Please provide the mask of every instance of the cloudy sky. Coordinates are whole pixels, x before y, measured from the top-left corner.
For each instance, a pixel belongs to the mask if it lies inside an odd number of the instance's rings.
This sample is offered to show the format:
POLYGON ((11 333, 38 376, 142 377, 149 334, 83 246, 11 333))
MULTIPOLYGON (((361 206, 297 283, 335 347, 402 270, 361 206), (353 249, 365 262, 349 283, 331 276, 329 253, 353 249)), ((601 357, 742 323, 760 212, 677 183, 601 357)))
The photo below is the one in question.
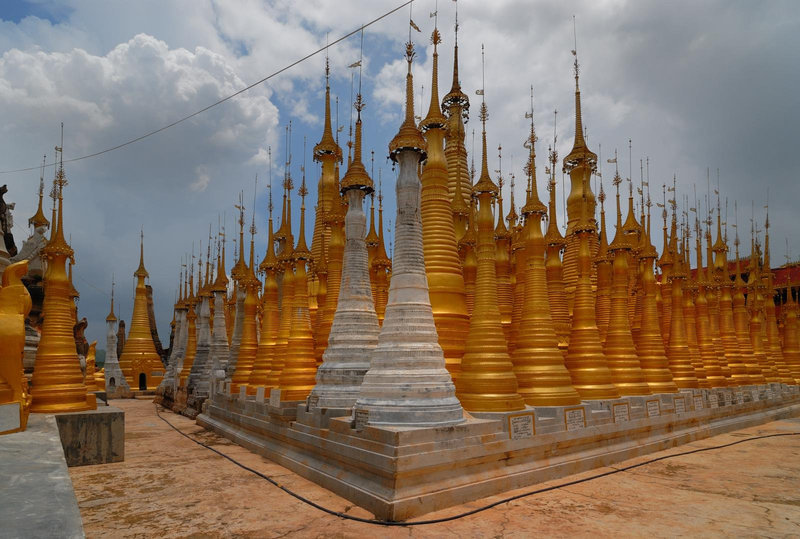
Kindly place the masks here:
MULTIPOLYGON (((733 200, 738 200, 743 252, 749 252, 751 202, 761 228, 769 192, 773 265, 783 263, 787 243, 793 259, 800 255, 796 208, 800 195, 800 162, 794 155, 800 118, 800 16, 794 2, 655 2, 618 0, 558 2, 460 0, 459 5, 460 79, 474 106, 468 129, 480 133, 475 90, 481 87, 481 44, 485 44, 485 95, 490 114, 487 127, 491 170, 498 169, 497 146, 503 144, 502 172, 522 178, 530 85, 534 85, 539 169, 543 172, 556 109, 559 155, 567 154, 573 138, 572 15, 576 16, 584 118, 590 146, 606 160, 618 148, 622 176, 628 176, 628 139, 632 140, 633 179, 639 179, 639 160, 649 157, 653 197, 660 199, 661 185, 676 176, 681 194, 705 196, 707 167, 715 184, 719 168, 722 195, 730 200, 729 221, 733 225, 733 200)), ((304 1, 138 0, 22 0, 0 3, 0 171, 38 166, 45 153, 51 161, 61 122, 65 122, 64 159, 93 153, 142 135, 204 107, 280 69, 403 3, 399 0, 312 0, 304 1)), ((324 89, 324 55, 317 55, 251 90, 180 125, 119 150, 66 165, 69 184, 65 191, 65 229, 76 251, 75 284, 81 294, 79 310, 89 320, 88 337, 103 342, 112 272, 117 280, 117 315, 129 321, 140 228, 145 233, 145 261, 153 284, 160 335, 166 346, 182 256, 207 241, 209 223, 216 232, 219 215, 225 214, 229 235, 235 228, 233 206, 244 189, 249 221, 256 173, 259 179, 255 208, 259 259, 265 248, 268 164, 267 147, 272 147, 276 187, 284 172, 286 123, 293 121, 291 172, 298 186, 304 159, 310 188, 308 225, 310 232, 319 168, 311 159, 311 149, 321 136, 324 89)), ((364 152, 375 151, 375 177, 382 171, 388 218, 394 218, 394 174, 386 159, 387 145, 400 123, 404 84, 403 42, 408 39, 408 7, 367 28, 363 38, 364 152)), ((361 44, 358 34, 330 49, 333 94, 339 97, 340 143, 346 143, 350 117, 352 63, 359 59, 361 44)), ((414 66, 416 103, 429 103, 434 0, 416 0, 411 15, 423 32, 412 32, 419 56, 414 66)), ((39 171, 0 174, 9 187, 8 201, 16 202, 14 235, 19 246, 28 235, 26 220, 35 210, 39 171)), ((451 86, 454 2, 440 0, 438 23, 443 36, 440 59, 442 94, 451 86)), ((614 171, 604 162, 605 179, 614 171)), ((516 186, 519 203, 524 186, 516 186)))

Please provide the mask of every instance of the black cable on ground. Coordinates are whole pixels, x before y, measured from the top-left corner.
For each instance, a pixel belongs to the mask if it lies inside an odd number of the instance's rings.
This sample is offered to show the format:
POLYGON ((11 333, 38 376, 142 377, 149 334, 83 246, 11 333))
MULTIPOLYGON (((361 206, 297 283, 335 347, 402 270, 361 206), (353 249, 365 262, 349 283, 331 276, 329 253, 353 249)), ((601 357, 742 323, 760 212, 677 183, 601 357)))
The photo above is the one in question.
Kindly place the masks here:
POLYGON ((159 405, 155 404, 157 416, 177 432, 193 442, 214 452, 238 466, 258 476, 302 502, 330 515, 345 519, 369 524, 385 526, 417 526, 441 523, 461 519, 506 503, 534 495, 552 491, 612 475, 668 459, 708 451, 726 448, 746 442, 776 437, 791 436, 800 436, 800 432, 777 433, 746 438, 720 445, 700 448, 650 459, 646 461, 586 477, 508 497, 475 509, 455 515, 434 519, 407 522, 403 521, 392 521, 362 518, 326 508, 283 486, 270 477, 237 461, 233 458, 183 432, 163 417, 159 411, 159 405))

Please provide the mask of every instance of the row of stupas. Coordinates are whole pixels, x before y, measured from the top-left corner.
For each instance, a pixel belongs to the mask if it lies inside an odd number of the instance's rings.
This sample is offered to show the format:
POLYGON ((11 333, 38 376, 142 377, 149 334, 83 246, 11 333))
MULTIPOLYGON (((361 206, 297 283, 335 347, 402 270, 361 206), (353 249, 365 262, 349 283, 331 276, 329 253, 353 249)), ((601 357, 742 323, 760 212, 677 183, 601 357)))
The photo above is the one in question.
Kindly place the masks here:
MULTIPOLYGON (((596 198, 589 182, 597 172, 597 159, 584 138, 577 56, 575 60, 575 140, 562 165, 570 179, 565 236, 560 232, 556 217, 556 149, 549 148, 548 205, 540 200, 536 168, 536 136, 532 108, 528 149, 526 198, 518 216, 512 191, 509 214, 504 214, 501 176, 494 182, 487 165, 487 104, 481 102, 482 150, 480 171, 470 168, 464 142, 470 101, 459 85, 457 35, 452 86, 440 103, 438 85, 438 46, 442 38, 435 29, 431 97, 427 115, 418 124, 413 120, 412 47, 407 52, 406 119, 390 149, 395 160, 400 158, 393 148, 417 148, 421 152, 419 205, 425 274, 437 339, 461 406, 471 412, 501 412, 533 406, 569 405, 588 400, 676 392, 683 389, 800 382, 797 302, 791 298, 779 325, 774 304, 774 282, 770 267, 768 225, 763 249, 754 237, 746 284, 739 267, 729 275, 728 248, 717 211, 716 240, 712 243, 711 220, 695 224, 693 247, 689 224, 679 225, 674 197, 670 227, 664 210, 663 250, 660 255, 653 246, 649 196, 636 213, 630 185, 625 220, 616 173, 616 226, 613 240, 606 224, 603 189, 596 198), (696 269, 690 269, 691 248, 696 250, 696 269)), ((291 223, 293 181, 288 169, 284 180, 280 224, 274 231, 270 200, 267 251, 260 265, 254 258, 254 225, 251 229, 249 260, 245 257, 244 214, 239 217, 239 254, 228 281, 223 241, 213 264, 209 243, 205 266, 187 272, 175 309, 175 331, 165 382, 205 395, 214 378, 228 380, 231 392, 279 389, 281 402, 308 400, 314 405, 345 409, 353 406, 366 372, 382 348, 377 335, 393 334, 385 325, 387 304, 413 296, 419 288, 407 274, 397 283, 399 265, 418 253, 395 246, 394 269, 385 249, 380 193, 377 229, 372 205, 369 233, 362 205, 374 184, 362 160, 362 95, 356 101, 357 121, 344 176, 339 175, 344 156, 331 128, 330 86, 326 83, 324 130, 313 156, 322 166, 311 247, 305 241, 305 172, 301 186, 300 230, 295 238, 291 223)), ((408 193, 398 186, 397 235, 411 233, 401 223, 408 193)), ((400 332, 390 346, 403 347, 405 342, 400 332)), ((374 380, 376 401, 382 385, 374 380)))

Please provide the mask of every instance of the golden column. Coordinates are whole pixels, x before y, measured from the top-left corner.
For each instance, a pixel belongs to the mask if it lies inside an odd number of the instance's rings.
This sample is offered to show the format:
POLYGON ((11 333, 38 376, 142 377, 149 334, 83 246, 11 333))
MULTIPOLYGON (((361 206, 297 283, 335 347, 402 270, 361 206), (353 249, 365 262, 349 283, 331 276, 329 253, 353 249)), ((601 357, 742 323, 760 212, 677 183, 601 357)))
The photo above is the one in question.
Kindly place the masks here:
MULTIPOLYGON (((66 271, 66 261, 75 254, 64 238, 63 225, 63 189, 67 182, 61 162, 54 182, 54 194, 58 199, 58 211, 48 244, 39 252, 46 263, 44 278, 44 300, 42 312, 43 324, 33 373, 30 411, 37 413, 73 412, 96 409, 95 395, 88 395, 77 355, 73 333, 71 288, 66 271)), ((156 353, 151 339, 150 344, 156 353)), ((137 285, 137 299, 139 290, 137 285)))
MULTIPOLYGON (((467 95, 462 92, 460 85, 458 67, 458 26, 456 17, 454 52, 453 76, 451 90, 443 97, 442 106, 447 117, 447 124, 445 128, 445 145, 444 152, 446 160, 448 193, 451 201, 454 214, 462 218, 466 217, 471 204, 472 194, 472 180, 469 173, 465 143, 465 123, 468 119, 470 103, 467 95), (456 194, 460 194, 460 199, 456 200, 456 194)), ((456 225, 456 240, 460 242, 463 236, 456 225)))
MULTIPOLYGON (((198 298, 194 295, 193 274, 193 261, 192 264, 192 271, 189 276, 189 294, 185 301, 187 309, 186 317, 188 330, 187 331, 187 340, 186 349, 181 368, 177 375, 178 386, 184 385, 190 371, 196 355, 197 347, 197 324, 196 326, 197 315, 194 307, 198 305, 198 298)), ((198 281, 198 292, 200 287, 198 281)))
POLYGON ((702 234, 699 222, 695 224, 696 238, 697 268, 696 275, 697 293, 695 301, 696 319, 696 332, 700 359, 703 365, 709 387, 724 387, 729 385, 718 359, 714 344, 711 337, 711 327, 707 297, 709 285, 707 274, 703 271, 702 260, 702 234))
POLYGON ((273 219, 272 215, 273 209, 271 190, 270 192, 268 231, 268 243, 265 257, 259 266, 259 270, 265 274, 263 291, 261 301, 262 311, 260 336, 254 366, 248 381, 248 389, 262 387, 269 389, 274 386, 268 385, 269 377, 272 370, 280 318, 280 313, 278 307, 278 284, 277 280, 278 262, 274 248, 273 219))
MULTIPOLYGON (((515 187, 514 182, 515 178, 512 172, 510 185, 511 189, 510 211, 506 218, 512 238, 511 245, 511 276, 512 298, 512 309, 510 330, 508 342, 509 348, 509 353, 513 354, 516 345, 524 302, 524 288, 526 265, 524 248, 526 240, 523 231, 523 220, 517 215, 515 207, 514 194, 515 187)), ((526 191, 530 194, 530 184, 526 191)), ((526 200, 531 198, 528 193, 526 200)))
MULTIPOLYGON (((588 179, 597 169, 597 156, 586 145, 582 123, 581 96, 579 85, 579 67, 576 50, 573 50, 574 60, 575 92, 575 134, 573 148, 563 160, 563 171, 570 175, 570 192, 567 198, 567 217, 566 244, 563 259, 563 281, 569 312, 574 314, 574 303, 579 272, 578 252, 581 240, 578 235, 588 224, 594 234, 586 236, 590 253, 590 261, 596 256, 599 246, 595 216, 596 210, 595 196, 592 191, 588 179)), ((595 285, 596 275, 593 266, 590 262, 590 284, 595 285)))
POLYGON ((787 289, 787 302, 784 307, 785 313, 783 354, 788 367, 794 379, 794 384, 800 384, 800 340, 798 330, 798 304, 793 295, 791 282, 787 289))
MULTIPOLYGON (((28 391, 28 382, 23 370, 23 356, 25 340, 25 319, 32 307, 32 300, 28 291, 20 279, 28 273, 28 260, 23 260, 9 265, 4 269, 0 291, 0 362, 0 405, 18 404, 19 419, 18 426, 0 432, 4 434, 25 430, 30 410, 31 398, 28 391)), ((36 215, 41 215, 41 187, 39 209, 36 215)))
POLYGON ((580 396, 572 385, 569 371, 565 367, 563 354, 558 347, 558 341, 553 324, 549 306, 544 255, 545 243, 542 231, 542 220, 547 213, 546 207, 539 199, 535 178, 534 146, 536 139, 531 113, 531 133, 526 143, 530 153, 527 167, 529 183, 526 202, 521 211, 525 222, 520 233, 525 244, 524 269, 521 274, 525 282, 518 282, 516 286, 525 292, 516 345, 512 357, 515 373, 519 386, 519 391, 527 404, 537 406, 566 406, 580 403, 580 396))
MULTIPOLYGON (((319 233, 320 253, 315 253, 312 241, 312 252, 318 276, 324 268, 324 302, 318 290, 318 308, 315 338, 315 356, 318 364, 322 362, 322 355, 327 347, 330 330, 337 304, 341 279, 342 259, 345 239, 343 230, 344 214, 342 210, 342 202, 339 192, 338 163, 342 162, 342 151, 333 135, 331 124, 331 106, 330 102, 329 65, 326 58, 326 81, 324 126, 322 138, 313 150, 313 159, 321 164, 320 193, 317 210, 322 213, 323 230, 319 233)), ((316 239, 318 233, 315 226, 314 234, 316 239)), ((319 287, 323 286, 321 279, 319 287)))
POLYGON ((671 266, 668 277, 671 291, 671 315, 669 341, 667 348, 667 355, 669 362, 669 367, 672 372, 674 381, 679 388, 699 388, 699 381, 696 374, 688 344, 683 307, 683 288, 687 272, 677 248, 676 203, 674 197, 670 202, 672 206, 672 219, 669 248, 671 266))
POLYGON ((766 290, 765 299, 765 318, 767 347, 774 361, 782 383, 791 384, 795 383, 789 366, 786 362, 781 348, 776 315, 776 308, 774 298, 775 291, 774 280, 774 274, 771 270, 770 259, 769 228, 770 227, 768 213, 768 209, 765 224, 765 230, 764 263, 763 265, 764 271, 762 278, 766 290))
POLYGON ((639 254, 642 265, 642 282, 643 292, 641 325, 636 345, 637 351, 645 378, 652 393, 673 393, 678 392, 678 388, 673 379, 665 352, 664 343, 661 333, 656 295, 659 286, 656 282, 653 268, 658 254, 651 241, 650 210, 651 203, 648 194, 648 204, 647 227, 645 243, 639 254))
MULTIPOLYGON (((513 305, 512 294, 510 259, 511 235, 504 222, 502 189, 505 182, 502 176, 502 166, 500 166, 498 180, 497 203, 497 224, 494 230, 495 248, 495 270, 497 285, 496 296, 504 335, 508 344, 513 305)), ((502 163, 502 148, 498 145, 498 155, 499 163, 502 163)))
POLYGON ((607 231, 605 215, 604 204, 606 196, 601 182, 598 198, 601 204, 601 224, 598 254, 595 258, 596 271, 597 275, 596 306, 595 311, 598 328, 600 335, 601 342, 605 343, 609 324, 611 308, 612 270, 612 258, 609 254, 608 249, 607 231))
MULTIPOLYGON (((314 344, 310 321, 308 292, 307 263, 311 263, 311 254, 306 244, 305 235, 305 197, 308 193, 304 174, 299 192, 301 199, 301 206, 299 239, 293 253, 295 269, 291 327, 288 339, 284 364, 280 376, 279 384, 281 401, 298 401, 306 398, 315 385, 317 365, 314 353, 314 344)), ((360 139, 360 129, 357 123, 356 137, 360 139)), ((354 160, 361 158, 357 153, 354 160)), ((359 139, 356 145, 360 145, 359 139)))
MULTIPOLYGON (((291 332, 294 295, 294 286, 293 237, 291 231, 291 207, 284 202, 282 216, 282 222, 288 223, 288 226, 282 226, 283 230, 280 236, 276 233, 275 238, 279 243, 278 264, 279 274, 282 278, 282 283, 279 325, 271 368, 267 382, 266 387, 276 388, 280 387, 280 378, 285 362, 289 336, 291 332)), ((284 184, 284 199, 286 199, 286 193, 291 191, 292 186, 291 177, 287 175, 284 184)))
POLYGON ((474 310, 475 294, 475 287, 477 271, 477 259, 476 255, 477 233, 477 224, 476 220, 477 208, 477 199, 473 197, 469 208, 468 227, 463 237, 459 243, 459 255, 462 261, 463 276, 465 287, 465 296, 468 315, 471 317, 474 310))
MULTIPOLYGON (((573 318, 565 364, 570 373, 573 385, 580 395, 581 400, 612 399, 619 398, 620 394, 616 387, 603 350, 595 317, 595 304, 591 281, 592 258, 589 236, 595 235, 595 229, 589 218, 589 202, 587 198, 582 206, 582 219, 576 223, 573 229, 579 238, 578 264, 580 269, 575 290, 573 318)), ((584 181, 588 181, 588 169, 586 169, 586 177, 584 181)))
POLYGON ((780 383, 780 377, 774 363, 768 355, 764 340, 764 300, 762 290, 762 281, 759 269, 759 260, 756 251, 757 247, 754 241, 751 245, 751 262, 748 281, 750 285, 749 298, 751 309, 749 327, 751 344, 753 348, 754 355, 760 367, 761 372, 767 383, 780 383))
POLYGON ((755 355, 752 344, 750 340, 748 315, 746 309, 744 292, 746 285, 741 276, 741 272, 738 245, 739 247, 738 229, 734 240, 736 261, 735 264, 735 273, 733 285, 733 320, 736 336, 749 379, 749 384, 765 384, 766 380, 762 372, 758 360, 755 355))
POLYGON ((666 199, 662 213, 663 223, 663 246, 661 256, 658 260, 657 264, 661 271, 660 285, 661 297, 661 331, 664 341, 665 349, 668 349, 671 331, 672 311, 673 306, 672 297, 672 283, 670 275, 674 262, 673 258, 675 254, 672 250, 672 240, 668 237, 667 230, 667 220, 666 199))
POLYGON ((563 268, 560 254, 566 243, 558 228, 556 208, 556 193, 555 166, 558 156, 556 150, 551 147, 549 151, 550 167, 550 176, 548 185, 549 197, 549 214, 548 227, 545 234, 546 252, 546 271, 548 290, 548 298, 555 330, 559 341, 559 347, 566 356, 570 332, 570 319, 563 279, 563 268))
POLYGON ((731 373, 732 385, 747 385, 751 382, 749 375, 735 331, 731 293, 733 285, 729 277, 727 255, 727 245, 722 239, 720 228, 720 216, 718 207, 717 226, 717 239, 713 247, 715 280, 720 288, 719 305, 719 316, 720 340, 724 348, 726 361, 731 373))
POLYGON ((688 225, 683 228, 683 237, 681 241, 681 249, 679 254, 682 266, 685 270, 686 276, 684 283, 683 305, 684 323, 686 328, 687 340, 691 360, 700 388, 712 388, 708 380, 700 352, 697 333, 697 317, 694 299, 698 292, 698 286, 692 276, 690 266, 690 256, 688 245, 689 230, 688 225))
MULTIPOLYGON (((617 222, 615 237, 609 248, 613 255, 613 279, 609 320, 605 343, 603 349, 613 382, 621 396, 634 396, 651 394, 636 351, 631 331, 628 304, 629 258, 632 247, 630 235, 626 234, 622 224, 619 187, 622 180, 617 171, 613 181, 616 188, 617 222)), ((630 202, 629 217, 632 212, 632 190, 629 197, 630 202)))
POLYGON ((479 180, 473 187, 473 192, 477 197, 479 206, 477 220, 477 270, 474 305, 459 376, 457 382, 457 396, 465 410, 480 412, 498 412, 524 409, 526 403, 517 391, 518 387, 508 351, 497 301, 497 290, 494 231, 491 203, 498 191, 497 185, 490 179, 487 161, 486 124, 488 111, 484 100, 481 105, 480 115, 482 124, 482 168, 479 180))
POLYGON ((705 222, 707 226, 705 231, 707 263, 705 276, 706 292, 706 296, 708 307, 710 327, 710 338, 714 348, 722 373, 726 380, 727 385, 734 385, 730 368, 727 361, 725 353, 725 347, 721 339, 720 324, 720 301, 721 289, 720 284, 715 277, 714 268, 714 260, 713 249, 711 239, 711 217, 705 222))
POLYGON ((242 386, 246 387, 253 369, 258 347, 257 326, 257 313, 259 302, 260 281, 255 274, 254 244, 255 226, 254 219, 255 211, 253 211, 253 219, 250 229, 251 236, 249 265, 245 267, 239 283, 245 290, 245 297, 243 305, 242 330, 235 369, 231 377, 231 384, 230 389, 233 394, 237 393, 242 386))
POLYGON ((454 380, 457 378, 469 327, 469 319, 467 311, 465 286, 458 254, 453 217, 448 189, 448 169, 443 147, 447 120, 440 110, 438 86, 438 44, 442 41, 438 29, 434 29, 431 39, 434 46, 430 105, 426 116, 419 125, 427 143, 427 160, 421 176, 421 215, 423 231, 423 248, 430 300, 439 341, 443 351, 447 368, 454 380))
POLYGON ((391 261, 386 253, 384 237, 383 218, 383 211, 382 202, 383 198, 379 179, 379 185, 378 198, 379 202, 378 235, 378 243, 375 257, 372 263, 374 269, 372 273, 375 277, 375 308, 379 323, 379 325, 382 325, 388 300, 389 278, 391 274, 391 261))

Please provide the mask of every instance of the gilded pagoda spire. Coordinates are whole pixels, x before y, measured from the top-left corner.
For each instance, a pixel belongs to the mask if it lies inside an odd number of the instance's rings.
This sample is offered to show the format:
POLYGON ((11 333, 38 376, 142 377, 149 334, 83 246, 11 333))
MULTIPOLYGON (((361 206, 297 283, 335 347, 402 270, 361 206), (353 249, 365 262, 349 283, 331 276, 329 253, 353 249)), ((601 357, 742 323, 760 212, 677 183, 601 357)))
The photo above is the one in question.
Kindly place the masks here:
POLYGON ((749 322, 744 293, 747 284, 742 280, 739 252, 738 226, 734 241, 735 251, 735 273, 733 283, 733 319, 736 335, 749 378, 749 384, 762 384, 766 383, 761 367, 755 355, 750 338, 749 322))
MULTIPOLYGON (((609 322, 603 351, 614 383, 621 396, 645 395, 650 393, 645 377, 640 365, 633 340, 628 312, 628 276, 629 255, 632 248, 631 238, 622 223, 619 185, 622 181, 617 171, 613 182, 616 188, 616 197, 617 207, 616 218, 617 224, 615 237, 609 248, 614 254, 612 269, 613 274, 609 322)), ((629 212, 629 218, 633 211, 632 203, 629 212)))
POLYGON ((717 213, 717 240, 712 247, 714 254, 714 265, 715 281, 720 288, 719 305, 719 318, 720 340, 723 346, 727 365, 730 370, 732 385, 749 385, 750 378, 741 347, 737 338, 734 320, 732 294, 733 284, 729 277, 727 255, 727 246, 722 239, 720 221, 720 209, 718 204, 717 213))
MULTIPOLYGON (((322 229, 319 234, 315 225, 314 236, 319 246, 315 252, 315 242, 312 240, 312 252, 319 281, 319 287, 324 289, 324 299, 318 290, 317 298, 318 304, 315 340, 315 356, 318 364, 322 362, 323 354, 328 344, 328 339, 337 303, 341 279, 342 261, 345 240, 344 235, 344 216, 342 200, 339 190, 339 171, 338 166, 342 161, 342 150, 333 136, 331 126, 330 88, 329 79, 329 64, 326 58, 325 120, 322 139, 314 148, 313 159, 321 164, 320 188, 317 210, 321 215, 322 229)), ((337 101, 337 119, 338 117, 338 99, 337 101)))
POLYGON ((705 370, 706 377, 710 387, 726 387, 728 383, 721 366, 719 360, 712 337, 711 325, 707 298, 709 284, 702 269, 702 234, 700 224, 696 222, 695 230, 696 242, 697 269, 696 274, 697 294, 694 302, 696 314, 696 333, 700 359, 705 370))
POLYGON ((457 395, 466 411, 494 412, 524 409, 524 401, 518 392, 518 387, 504 334, 497 296, 496 253, 491 202, 498 193, 498 188, 489 175, 487 156, 486 123, 488 112, 484 97, 480 112, 482 127, 482 161, 480 178, 473 188, 473 192, 478 199, 477 238, 477 273, 475 291, 474 307, 471 317, 462 364, 462 371, 458 378, 457 395))
POLYGON ((382 202, 383 198, 381 186, 380 173, 379 168, 379 184, 378 199, 379 203, 378 212, 378 242, 376 250, 376 254, 371 264, 370 273, 375 284, 374 292, 375 304, 375 308, 379 323, 382 324, 388 299, 389 276, 391 273, 391 261, 386 252, 384 236, 383 217, 383 209, 382 202))
MULTIPOLYGON (((250 229, 250 243, 249 262, 245 267, 240 277, 239 286, 244 289, 245 296, 242 306, 241 331, 235 369, 231 376, 231 384, 230 389, 233 394, 238 393, 240 387, 247 387, 255 364, 257 352, 258 342, 256 319, 259 300, 258 296, 260 286, 260 282, 255 274, 254 237, 256 232, 255 221, 255 204, 254 204, 250 229)), ((248 392, 254 393, 253 388, 248 388, 248 392)), ((243 244, 239 251, 244 251, 243 244)))
POLYGON ((601 221, 598 253, 595 259, 597 278, 596 301, 596 317, 598 328, 600 334, 601 342, 605 343, 610 318, 612 283, 613 278, 612 271, 612 258, 608 253, 609 246, 607 238, 607 230, 604 205, 606 197, 601 181, 598 198, 602 207, 600 213, 601 221))
POLYGON ((697 328, 698 319, 695 303, 695 298, 698 294, 698 286, 690 271, 690 251, 689 247, 690 231, 687 221, 682 226, 682 235, 680 256, 682 264, 686 272, 686 279, 684 283, 683 300, 684 323, 686 327, 687 341, 689 348, 691 359, 700 388, 708 388, 712 387, 709 382, 699 346, 697 328))
POLYGON ((659 255, 651 242, 650 201, 648 194, 648 210, 645 243, 640 251, 640 259, 642 263, 642 282, 643 292, 641 325, 636 345, 637 352, 645 378, 652 393, 678 393, 678 388, 673 379, 665 352, 664 341, 662 337, 656 295, 659 286, 656 282, 654 272, 654 264, 659 255))
POLYGON ((554 145, 549 148, 550 172, 548 187, 549 194, 548 211, 548 225, 545 235, 545 242, 547 246, 546 269, 548 288, 548 294, 552 318, 556 333, 559 339, 559 347, 566 355, 570 332, 570 318, 564 285, 563 268, 561 253, 567 243, 559 230, 557 217, 556 198, 555 166, 557 162, 558 155, 554 145))
POLYGON ((42 205, 44 193, 44 158, 43 160, 42 171, 40 179, 38 198, 38 205, 36 213, 32 217, 28 219, 28 224, 34 227, 34 229, 41 227, 49 227, 50 223, 44 215, 42 205))
MULTIPOLYGON (((58 213, 54 214, 50 240, 41 251, 41 256, 47 263, 44 279, 45 298, 42 311, 43 323, 39 345, 36 354, 36 367, 33 374, 30 411, 38 413, 54 413, 90 410, 96 408, 95 396, 87 394, 74 342, 72 315, 73 300, 70 296, 70 286, 66 271, 66 261, 75 254, 64 238, 63 217, 63 190, 67 183, 61 158, 54 181, 53 196, 57 198, 58 213)), ((13 264, 6 271, 13 275, 13 264)))
MULTIPOLYGON (((465 144, 466 129, 464 124, 468 121, 470 104, 468 96, 461 90, 458 67, 458 22, 456 13, 454 45, 453 79, 451 89, 443 98, 442 105, 447 116, 447 120, 445 128, 445 147, 444 152, 447 163, 447 184, 449 196, 452 201, 454 213, 467 211, 471 204, 472 188, 469 172, 465 144), (456 200, 456 190, 460 191, 462 199, 456 200)), ((460 241, 459 229, 456 225, 457 240, 460 241)))
POLYGON ((511 266, 510 253, 512 237, 504 222, 502 189, 505 183, 502 173, 502 147, 498 145, 498 184, 496 201, 497 205, 497 224, 494 229, 495 251, 495 270, 497 285, 497 301, 504 333, 508 342, 511 336, 511 322, 513 306, 511 275, 511 266))
POLYGON ((277 279, 278 267, 278 260, 275 254, 274 243, 272 191, 270 184, 267 251, 263 260, 258 269, 265 274, 263 290, 261 301, 262 310, 259 340, 254 366, 248 381, 248 388, 261 386, 270 389, 269 376, 272 371, 280 317, 278 306, 278 283, 277 279))
MULTIPOLYGON (((594 218, 596 210, 595 196, 591 189, 589 179, 597 170, 597 155, 589 149, 585 142, 581 103, 581 94, 579 84, 579 67, 576 45, 572 52, 574 59, 575 97, 575 135, 572 149, 563 160, 563 172, 570 175, 570 192, 567 198, 567 217, 566 246, 563 263, 563 278, 568 305, 571 309, 578 277, 578 266, 577 255, 579 248, 579 242, 576 234, 577 230, 585 228, 589 224, 593 232, 597 232, 597 224, 594 218), (584 212, 583 204, 587 206, 584 212)), ((596 233, 588 238, 591 257, 595 256, 598 248, 598 239, 596 233)), ((596 277, 594 269, 590 268, 593 285, 596 277)))
POLYGON ((670 240, 669 245, 670 253, 673 258, 673 265, 669 277, 671 281, 671 321, 669 327, 669 342, 667 348, 667 355, 674 380, 679 388, 699 388, 699 381, 696 375, 689 348, 683 307, 683 288, 686 272, 677 250, 677 230, 676 209, 677 205, 674 198, 670 202, 672 206, 672 216, 670 240))
POLYGON ((793 296, 793 283, 789 282, 787 289, 787 302, 785 306, 785 320, 783 352, 786 363, 796 384, 800 384, 800 333, 798 325, 798 302, 793 296))
POLYGON ((769 220, 768 205, 765 224, 764 262, 763 266, 764 272, 762 277, 766 291, 765 298, 765 317, 767 348, 772 357, 778 371, 782 383, 788 384, 792 384, 794 379, 782 351, 778 329, 774 297, 775 293, 774 278, 774 274, 771 269, 770 258, 770 250, 769 231, 770 225, 769 220))
POLYGON ((420 124, 427 146, 427 160, 421 175, 421 214, 423 233, 423 248, 430 300, 440 345, 443 351, 447 368, 455 380, 458 375, 469 325, 466 301, 466 291, 457 246, 450 195, 448 191, 448 169, 443 147, 446 125, 446 119, 439 108, 438 75, 438 45, 442 40, 436 27, 430 37, 434 48, 431 91, 431 98, 427 114, 420 124))
MULTIPOLYGON (((301 197, 300 227, 298 241, 293 254, 293 258, 295 270, 291 328, 287 342, 286 357, 280 377, 280 401, 296 401, 305 399, 314 387, 317 367, 314 351, 314 344, 309 309, 307 266, 311 261, 311 253, 307 246, 305 236, 305 198, 308 193, 304 176, 298 193, 301 197)), ((356 128, 356 152, 354 162, 360 158, 360 120, 356 128)))
POLYGON ((528 140, 530 155, 527 168, 529 180, 526 202, 521 211, 525 219, 520 233, 525 246, 516 252, 525 254, 517 257, 517 264, 525 266, 518 274, 524 281, 517 281, 517 288, 524 292, 524 297, 515 347, 512 356, 514 372, 519 384, 519 391, 528 405, 541 406, 566 406, 580 403, 580 396, 572 385, 570 374, 564 363, 564 357, 560 349, 552 320, 548 296, 545 263, 545 244, 541 222, 546 214, 546 208, 539 200, 535 180, 534 146, 536 139, 532 123, 530 136, 528 140))
MULTIPOLYGON (((280 377, 284 366, 288 343, 293 319, 295 278, 293 256, 294 245, 291 230, 291 216, 289 212, 287 220, 289 224, 284 233, 283 239, 279 239, 277 231, 274 237, 279 244, 278 260, 280 292, 280 319, 272 367, 268 377, 267 387, 278 388, 280 385, 280 377)), ((284 193, 290 193, 293 185, 287 169, 283 185, 284 193)), ((291 211, 290 201, 285 207, 287 212, 291 211)))

